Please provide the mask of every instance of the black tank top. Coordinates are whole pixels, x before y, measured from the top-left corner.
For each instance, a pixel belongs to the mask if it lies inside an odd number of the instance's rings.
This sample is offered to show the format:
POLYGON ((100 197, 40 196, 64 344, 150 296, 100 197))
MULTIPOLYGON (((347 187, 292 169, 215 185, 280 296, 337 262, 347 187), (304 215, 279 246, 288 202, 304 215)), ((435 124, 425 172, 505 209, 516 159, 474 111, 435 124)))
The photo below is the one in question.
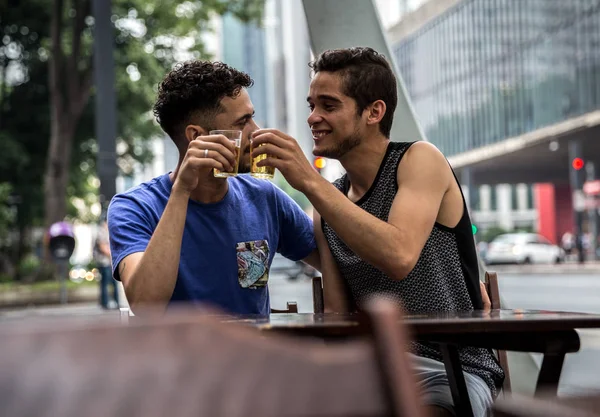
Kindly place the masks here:
MULTIPOLYGON (((455 228, 449 228, 436 222, 413 270, 401 281, 393 280, 376 268, 365 262, 351 251, 323 219, 322 228, 334 258, 347 286, 348 295, 357 307, 372 294, 384 294, 401 301, 404 308, 408 313, 468 311, 483 308, 479 286, 478 263, 469 215, 463 196, 464 214, 455 228)), ((364 210, 382 220, 387 221, 392 204, 398 190, 397 177, 398 166, 405 152, 414 142, 390 142, 374 182, 366 193, 356 204, 364 210)), ((504 379, 504 373, 492 352, 486 349, 467 347, 458 349, 464 370, 480 377, 486 382, 495 396, 504 379)), ((441 361, 443 356, 435 344, 416 342, 411 344, 413 351, 418 355, 441 361)), ((347 196, 350 184, 345 175, 332 184, 347 196)))

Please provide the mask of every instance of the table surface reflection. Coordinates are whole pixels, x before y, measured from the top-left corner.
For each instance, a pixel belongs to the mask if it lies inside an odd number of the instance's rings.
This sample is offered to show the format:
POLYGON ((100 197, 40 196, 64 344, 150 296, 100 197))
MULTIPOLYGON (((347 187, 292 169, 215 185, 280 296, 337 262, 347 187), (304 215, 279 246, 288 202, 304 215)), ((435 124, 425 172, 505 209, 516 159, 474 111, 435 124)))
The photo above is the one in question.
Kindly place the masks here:
MULTIPOLYGON (((413 333, 457 333, 480 332, 527 331, 559 331, 580 328, 600 328, 600 315, 592 314, 541 310, 529 310, 516 309, 512 310, 492 310, 488 311, 478 310, 467 312, 437 312, 418 314, 406 314, 403 319, 413 333)), ((253 316, 232 316, 222 317, 222 322, 245 324, 255 326, 263 330, 314 328, 349 328, 361 326, 361 315, 357 313, 340 314, 334 313, 313 314, 309 313, 276 313, 267 317, 253 316)))

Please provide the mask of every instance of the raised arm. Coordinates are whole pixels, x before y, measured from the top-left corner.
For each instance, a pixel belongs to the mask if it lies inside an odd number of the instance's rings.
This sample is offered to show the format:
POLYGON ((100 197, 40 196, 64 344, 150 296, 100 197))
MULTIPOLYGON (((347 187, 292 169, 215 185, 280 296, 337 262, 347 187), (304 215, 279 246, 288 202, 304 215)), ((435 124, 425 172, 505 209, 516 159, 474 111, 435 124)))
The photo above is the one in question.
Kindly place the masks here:
MULTIPOLYGON (((130 252, 119 261, 115 278, 120 278, 123 283, 128 301, 133 309, 144 307, 151 307, 158 310, 166 308, 176 284, 180 259, 182 240, 190 195, 197 188, 199 183, 212 175, 212 169, 230 170, 235 162, 233 146, 223 135, 201 136, 191 142, 175 179, 168 202, 159 222, 154 230, 146 230, 147 247, 139 251, 134 250, 139 240, 131 240, 131 236, 127 236, 127 227, 131 228, 132 220, 138 213, 118 213, 118 205, 115 209, 111 225, 111 210, 109 210, 109 226, 112 230, 111 245, 115 244, 118 248, 117 253, 130 252), (123 249, 117 243, 129 240, 131 247, 123 249)), ((136 234, 135 230, 129 230, 130 234, 136 234)))
POLYGON ((295 139, 276 130, 260 130, 253 140, 258 146, 253 154, 265 153, 271 156, 260 163, 278 168, 292 186, 306 195, 315 208, 350 249, 361 258, 394 279, 401 280, 413 269, 438 216, 442 201, 452 183, 453 174, 445 158, 436 147, 426 142, 417 142, 407 150, 398 168, 397 180, 399 189, 393 203, 387 222, 381 220, 365 211, 356 205, 325 179, 313 170, 295 139))
POLYGON ((308 187, 306 194, 316 208, 346 245, 361 258, 394 279, 400 280, 406 277, 414 267, 437 219, 442 201, 451 183, 452 173, 444 157, 434 146, 424 142, 418 142, 411 146, 406 152, 398 168, 398 190, 391 208, 387 223, 361 209, 332 186, 315 185, 308 187))

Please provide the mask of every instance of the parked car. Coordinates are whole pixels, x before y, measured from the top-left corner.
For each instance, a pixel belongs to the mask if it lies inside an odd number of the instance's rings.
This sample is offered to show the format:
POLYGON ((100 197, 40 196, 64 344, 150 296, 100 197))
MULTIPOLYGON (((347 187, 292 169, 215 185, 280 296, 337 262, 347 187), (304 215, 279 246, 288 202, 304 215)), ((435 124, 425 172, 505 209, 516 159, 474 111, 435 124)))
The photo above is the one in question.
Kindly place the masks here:
POLYGON ((533 233, 510 233, 497 236, 489 245, 485 258, 486 264, 511 263, 521 264, 540 263, 558 263, 563 262, 565 258, 565 254, 562 248, 552 243, 543 236, 533 233))

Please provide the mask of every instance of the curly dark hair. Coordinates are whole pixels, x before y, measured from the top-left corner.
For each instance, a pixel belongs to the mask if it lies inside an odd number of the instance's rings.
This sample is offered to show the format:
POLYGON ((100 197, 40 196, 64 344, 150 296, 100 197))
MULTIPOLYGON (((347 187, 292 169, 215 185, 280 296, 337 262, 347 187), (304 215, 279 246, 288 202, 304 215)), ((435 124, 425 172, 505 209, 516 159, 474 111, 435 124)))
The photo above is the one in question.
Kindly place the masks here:
POLYGON ((199 124, 206 130, 213 130, 212 125, 215 117, 221 110, 220 101, 225 97, 236 97, 242 89, 251 87, 254 83, 248 74, 233 68, 222 62, 198 61, 188 61, 176 65, 167 75, 159 86, 157 100, 153 109, 154 114, 162 129, 172 138, 176 145, 182 144, 184 139, 184 129, 192 121, 199 124))
POLYGON ((308 64, 314 72, 340 72, 342 76, 343 93, 354 99, 357 105, 358 114, 360 115, 368 105, 378 100, 384 101, 386 105, 386 112, 380 123, 379 127, 382 134, 389 138, 393 121, 393 116, 398 101, 396 79, 391 67, 384 55, 380 54, 370 47, 351 47, 353 48, 326 50, 313 61, 308 64))

